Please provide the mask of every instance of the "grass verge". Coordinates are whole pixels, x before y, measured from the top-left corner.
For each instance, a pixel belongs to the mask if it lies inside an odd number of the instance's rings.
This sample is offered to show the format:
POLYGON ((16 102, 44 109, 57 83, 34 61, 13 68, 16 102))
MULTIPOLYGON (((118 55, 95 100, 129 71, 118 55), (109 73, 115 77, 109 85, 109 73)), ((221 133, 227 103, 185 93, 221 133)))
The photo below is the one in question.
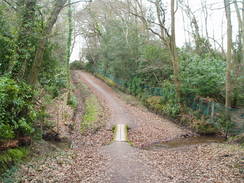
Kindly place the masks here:
POLYGON ((99 103, 95 95, 91 94, 85 100, 85 110, 81 124, 81 130, 82 134, 86 129, 91 129, 96 128, 96 123, 98 120, 102 111, 102 108, 99 103))

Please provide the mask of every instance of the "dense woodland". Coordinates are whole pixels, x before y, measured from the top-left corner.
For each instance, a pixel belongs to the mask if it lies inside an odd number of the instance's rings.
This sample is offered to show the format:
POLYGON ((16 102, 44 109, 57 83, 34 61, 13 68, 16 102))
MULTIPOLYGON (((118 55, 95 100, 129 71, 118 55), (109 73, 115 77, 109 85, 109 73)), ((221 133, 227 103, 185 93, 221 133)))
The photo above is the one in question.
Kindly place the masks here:
POLYGON ((16 147, 18 143, 29 144, 29 138, 25 139, 26 137, 33 136, 38 138, 42 136, 40 129, 45 115, 45 109, 43 108, 45 101, 44 97, 51 99, 56 97, 62 93, 69 85, 69 63, 71 40, 71 31, 69 21, 71 7, 69 7, 68 1, 42 1, 30 0, 4 1, 0 0, 0 20, 1 24, 0 37, 0 53, 1 57, 0 66, 0 128, 1 156, 1 172, 10 163, 18 160, 27 154, 26 149, 16 147), (16 141, 24 137, 23 142, 16 141), (13 140, 8 143, 9 139, 13 140))
POLYGON ((198 11, 204 15, 204 19, 200 20, 187 1, 181 0, 95 0, 90 2, 66 0, 0 0, 0 145, 0 151, 7 152, 8 156, 0 155, 0 162, 14 161, 14 157, 20 158, 25 155, 26 150, 21 148, 9 149, 4 146, 6 141, 27 137, 42 138, 42 122, 45 117, 45 111, 44 104, 46 100, 51 100, 67 91, 72 95, 70 69, 82 69, 90 72, 125 92, 136 96, 150 109, 173 119, 180 123, 189 127, 200 133, 207 134, 220 133, 227 134, 232 125, 230 111, 244 109, 244 1, 230 0, 219 1, 218 7, 224 11, 223 31, 222 40, 217 40, 207 26, 203 29, 201 24, 209 25, 213 22, 208 22, 210 9, 213 5, 210 0, 202 0, 198 11), (204 115, 190 106, 194 101, 199 103, 204 102, 207 109, 213 101, 223 106, 224 110, 214 117, 215 123, 208 123, 212 120, 211 115, 204 115), (181 13, 186 27, 184 31, 187 38, 182 46, 176 45, 177 33, 177 13, 181 13), (70 63, 70 58, 75 44, 80 44, 82 48, 80 60, 70 63), (82 37, 82 43, 78 43, 77 37, 82 37), (155 92, 150 90, 160 90, 155 92))
MULTIPOLYGON (((205 121, 209 121, 209 117, 201 113, 210 113, 208 108, 211 103, 215 102, 221 105, 221 114, 216 117, 215 121, 225 129, 233 126, 228 118, 229 112, 223 112, 234 110, 243 107, 244 101, 243 91, 244 87, 243 33, 243 2, 235 1, 223 1, 216 3, 219 8, 223 10, 225 23, 222 27, 223 31, 222 40, 218 40, 208 27, 207 25, 212 24, 210 15, 215 4, 207 1, 201 1, 201 7, 196 11, 192 9, 188 1, 144 1, 137 0, 133 1, 94 1, 78 12, 75 18, 77 23, 75 34, 83 36, 86 46, 83 48, 81 61, 88 62, 85 67, 89 71, 104 77, 111 79, 120 86, 122 90, 139 97, 147 106, 157 112, 177 119, 203 133, 212 133, 214 127, 205 121), (181 13, 184 21, 186 39, 184 44, 181 48, 176 45, 176 39, 177 35, 176 25, 179 18, 176 19, 176 13, 181 13), (194 102, 200 104, 204 109, 199 113, 191 110, 194 102), (205 27, 201 25, 201 16, 197 17, 199 12, 202 16, 205 27), (238 22, 237 26, 238 30, 235 30, 233 24, 238 22)), ((79 61, 72 66, 79 68, 79 61)))

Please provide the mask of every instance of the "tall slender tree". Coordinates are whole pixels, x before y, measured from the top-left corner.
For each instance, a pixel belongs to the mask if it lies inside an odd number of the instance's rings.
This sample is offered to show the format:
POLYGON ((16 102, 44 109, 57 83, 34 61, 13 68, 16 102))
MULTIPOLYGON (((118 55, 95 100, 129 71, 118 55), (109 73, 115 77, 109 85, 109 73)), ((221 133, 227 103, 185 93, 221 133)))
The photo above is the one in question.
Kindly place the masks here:
POLYGON ((231 72, 232 54, 232 31, 231 14, 231 5, 230 0, 224 0, 225 9, 227 24, 227 49, 226 60, 227 64, 226 73, 226 78, 225 89, 226 87, 225 96, 225 104, 226 108, 232 107, 231 106, 231 72))
POLYGON ((68 83, 70 83, 70 70, 69 66, 71 54, 71 50, 72 38, 73 29, 72 20, 72 9, 71 0, 68 0, 68 32, 67 47, 67 71, 68 83))
POLYGON ((17 12, 19 19, 19 23, 18 34, 16 42, 16 53, 14 54, 13 63, 11 64, 9 69, 13 77, 21 80, 25 78, 28 72, 27 70, 28 70, 33 62, 34 58, 35 51, 36 33, 35 27, 36 16, 37 0, 19 0, 17 4, 18 6, 17 12))
POLYGON ((176 94, 178 99, 180 100, 181 94, 181 86, 179 76, 180 69, 179 68, 179 60, 176 47, 175 30, 175 15, 176 11, 175 10, 175 0, 171 0, 171 28, 170 45, 170 49, 172 61, 173 68, 174 74, 174 81, 176 89, 176 94))
POLYGON ((28 83, 35 86, 38 80, 38 75, 40 71, 40 68, 43 62, 43 57, 45 49, 45 46, 52 31, 52 29, 57 20, 58 16, 60 12, 63 8, 65 4, 66 4, 68 0, 55 0, 53 8, 49 17, 47 21, 43 31, 39 42, 38 41, 37 49, 35 54, 35 58, 30 71, 27 79, 28 83))

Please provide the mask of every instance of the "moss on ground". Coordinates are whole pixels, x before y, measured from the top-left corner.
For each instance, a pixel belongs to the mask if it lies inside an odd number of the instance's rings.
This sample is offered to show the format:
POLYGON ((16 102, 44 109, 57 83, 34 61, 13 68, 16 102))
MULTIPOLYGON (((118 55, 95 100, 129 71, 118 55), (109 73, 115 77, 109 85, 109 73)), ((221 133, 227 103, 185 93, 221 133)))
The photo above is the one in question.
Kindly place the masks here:
POLYGON ((99 74, 95 74, 96 77, 102 80, 111 87, 117 88, 118 87, 116 83, 112 80, 99 74))

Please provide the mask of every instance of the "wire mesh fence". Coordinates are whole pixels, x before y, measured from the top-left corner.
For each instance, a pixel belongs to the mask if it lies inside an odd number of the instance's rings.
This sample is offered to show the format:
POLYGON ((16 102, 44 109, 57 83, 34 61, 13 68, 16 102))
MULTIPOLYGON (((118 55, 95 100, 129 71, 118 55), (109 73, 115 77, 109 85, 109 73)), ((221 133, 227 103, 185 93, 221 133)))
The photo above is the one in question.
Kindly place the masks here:
POLYGON ((202 115, 206 116, 207 120, 207 122, 212 124, 218 128, 222 128, 224 131, 228 131, 228 133, 235 135, 242 133, 244 133, 244 109, 236 108, 226 108, 223 104, 212 101, 208 101, 207 99, 196 97, 190 97, 190 100, 189 98, 185 99, 185 101, 188 107, 189 107, 195 111, 197 111, 202 115))
MULTIPOLYGON (((229 134, 238 135, 236 134, 244 133, 244 108, 226 108, 223 104, 212 101, 203 98, 192 96, 190 96, 183 99, 186 105, 194 111, 198 112, 200 115, 204 115, 207 120, 207 122, 214 125, 215 127, 220 128, 225 131, 228 131, 229 134), (228 118, 227 119, 226 114, 228 114, 228 118)), ((164 96, 164 92, 163 88, 157 87, 152 87, 145 85, 141 85, 138 89, 142 91, 146 94, 150 96, 164 96)), ((116 78, 113 76, 109 74, 105 74, 101 71, 97 71, 95 72, 111 80, 117 85, 122 88, 125 88, 127 82, 123 80, 116 78)))

